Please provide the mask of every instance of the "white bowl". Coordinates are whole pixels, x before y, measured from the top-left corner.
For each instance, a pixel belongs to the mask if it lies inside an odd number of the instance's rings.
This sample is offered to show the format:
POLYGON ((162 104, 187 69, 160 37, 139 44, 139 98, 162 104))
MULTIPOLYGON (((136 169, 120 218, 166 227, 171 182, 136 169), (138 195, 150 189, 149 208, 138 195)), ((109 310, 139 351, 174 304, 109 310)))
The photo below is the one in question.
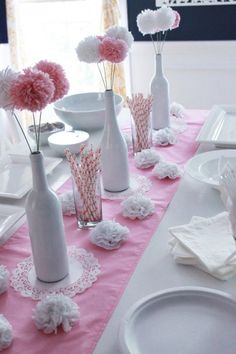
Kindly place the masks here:
POLYGON ((60 156, 65 156, 64 150, 67 148, 74 154, 78 154, 80 149, 81 144, 83 144, 87 142, 89 138, 89 134, 87 132, 81 131, 72 132, 68 132, 64 131, 66 132, 59 132, 51 135, 48 139, 49 146, 53 149, 56 154, 60 156))
MULTIPOLYGON (((48 143, 48 137, 53 134, 57 132, 64 131, 65 129, 65 124, 61 122, 54 122, 50 123, 43 123, 41 124, 40 139, 40 145, 47 145, 48 143)), ((30 125, 28 128, 28 135, 29 135, 31 139, 35 141, 34 125, 30 125)), ((36 125, 36 130, 38 130, 38 125, 36 125)))
MULTIPOLYGON (((105 106, 104 93, 93 92, 91 93, 84 93, 72 95, 67 96, 62 99, 55 102, 54 107, 55 112, 62 121, 71 126, 76 130, 78 129, 87 131, 101 129, 104 127, 105 115, 105 106)), ((115 106, 116 114, 119 114, 122 108, 123 103, 123 99, 121 95, 114 94, 115 106)))

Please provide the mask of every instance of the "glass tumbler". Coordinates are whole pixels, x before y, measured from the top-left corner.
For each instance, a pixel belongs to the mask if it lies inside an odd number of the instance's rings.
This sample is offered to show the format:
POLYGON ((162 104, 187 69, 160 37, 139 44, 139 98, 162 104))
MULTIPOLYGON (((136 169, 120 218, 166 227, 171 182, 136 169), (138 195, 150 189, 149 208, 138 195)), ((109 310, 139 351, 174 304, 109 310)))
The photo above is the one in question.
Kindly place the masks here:
POLYGON ((149 113, 149 115, 140 119, 134 118, 131 114, 131 125, 132 137, 133 153, 134 155, 139 152, 145 149, 150 149, 152 145, 152 131, 151 116, 149 113))
POLYGON ((96 174, 90 177, 89 175, 85 177, 79 176, 79 178, 75 178, 72 174, 73 187, 73 191, 75 207, 77 221, 77 225, 79 229, 83 229, 87 228, 94 227, 102 220, 102 209, 101 186, 101 178, 100 171, 97 171, 96 174))

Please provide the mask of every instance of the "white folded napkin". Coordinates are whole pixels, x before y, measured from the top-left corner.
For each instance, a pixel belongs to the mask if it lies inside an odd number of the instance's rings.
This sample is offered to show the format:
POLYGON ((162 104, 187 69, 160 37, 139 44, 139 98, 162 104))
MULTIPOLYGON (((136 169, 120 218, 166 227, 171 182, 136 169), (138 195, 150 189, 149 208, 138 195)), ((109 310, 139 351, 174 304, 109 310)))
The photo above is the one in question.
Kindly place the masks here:
POLYGON ((236 245, 232 233, 229 217, 227 211, 210 218, 193 217, 189 224, 169 228, 169 231, 173 237, 170 241, 171 251, 175 261, 179 263, 196 266, 198 268, 221 280, 225 280, 236 274, 236 257, 233 257, 230 261, 226 261, 236 250, 236 245))

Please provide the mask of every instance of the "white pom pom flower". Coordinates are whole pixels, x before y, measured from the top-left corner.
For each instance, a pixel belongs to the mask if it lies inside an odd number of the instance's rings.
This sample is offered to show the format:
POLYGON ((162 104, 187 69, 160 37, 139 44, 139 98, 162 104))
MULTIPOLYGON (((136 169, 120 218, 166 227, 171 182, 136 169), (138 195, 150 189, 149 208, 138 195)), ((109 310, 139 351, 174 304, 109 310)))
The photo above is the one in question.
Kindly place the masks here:
POLYGON ((156 17, 156 11, 155 11, 148 9, 144 9, 137 17, 137 25, 140 32, 144 35, 149 34, 153 34, 157 32, 156 17))
POLYGON ((157 151, 156 151, 152 149, 145 149, 136 154, 134 159, 136 167, 141 169, 145 169, 153 166, 161 160, 160 156, 157 151))
POLYGON ((69 297, 62 294, 57 294, 53 295, 49 295, 39 302, 33 312, 33 318, 37 329, 42 330, 46 334, 54 333, 57 334, 57 327, 62 326, 64 332, 69 332, 79 319, 80 314, 78 305, 69 298, 69 297))
POLYGON ((113 221, 102 221, 91 231, 90 236, 90 241, 94 244, 107 250, 109 250, 118 249, 123 241, 125 241, 128 237, 129 229, 113 221))
POLYGON ((7 289, 9 284, 9 273, 6 267, 2 265, 0 265, 0 294, 4 293, 7 289))
POLYGON ((0 351, 1 351, 7 348, 11 345, 13 338, 12 327, 5 317, 1 314, 0 315, 0 351))
POLYGON ((174 163, 168 162, 160 161, 154 168, 152 172, 154 176, 160 179, 168 178, 173 179, 179 178, 181 176, 182 172, 178 165, 174 163))
POLYGON ((133 220, 137 218, 137 219, 142 220, 151 215, 154 213, 154 202, 149 198, 139 194, 137 195, 131 196, 125 200, 121 203, 122 211, 123 216, 129 218, 133 220))
POLYGON ((106 32, 105 36, 110 37, 116 39, 120 39, 126 42, 127 45, 130 50, 134 40, 132 33, 125 28, 126 27, 118 26, 111 26, 106 32))
POLYGON ((160 31, 165 31, 171 29, 175 21, 175 16, 176 18, 175 12, 171 9, 173 8, 168 7, 165 5, 162 6, 162 7, 155 12, 155 16, 156 26, 159 32, 160 31))
POLYGON ((155 145, 159 145, 163 146, 172 145, 176 143, 177 139, 177 134, 170 128, 165 128, 159 130, 153 134, 153 144, 155 145))
POLYGON ((126 142, 128 150, 131 150, 132 146, 133 146, 132 141, 131 135, 130 134, 126 132, 122 132, 122 134, 126 142))
POLYGON ((0 71, 0 108, 2 108, 6 110, 13 110, 14 108, 10 95, 10 87, 13 80, 16 79, 19 74, 20 73, 15 72, 11 69, 8 67, 5 69, 0 71))
POLYGON ((170 114, 176 117, 177 118, 183 118, 185 113, 185 109, 182 105, 175 102, 173 102, 170 106, 170 114))
POLYGON ((76 213, 75 210, 75 205, 74 201, 73 192, 72 191, 68 191, 68 192, 63 193, 59 195, 59 201, 60 199, 63 214, 69 216, 73 215, 76 213))
POLYGON ((102 60, 99 53, 99 49, 100 41, 96 36, 89 36, 85 38, 77 45, 76 52, 78 57, 80 61, 88 63, 98 63, 102 60))

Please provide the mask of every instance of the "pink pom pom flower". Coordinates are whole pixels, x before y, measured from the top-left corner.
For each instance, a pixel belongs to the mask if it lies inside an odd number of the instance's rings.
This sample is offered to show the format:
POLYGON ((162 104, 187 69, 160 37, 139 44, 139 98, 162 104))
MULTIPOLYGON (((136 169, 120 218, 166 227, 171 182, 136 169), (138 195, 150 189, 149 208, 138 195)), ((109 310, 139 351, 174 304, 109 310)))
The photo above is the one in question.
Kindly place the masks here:
POLYGON ((53 83, 55 87, 54 94, 50 101, 50 103, 55 101, 63 97, 68 92, 69 88, 69 83, 65 75, 64 68, 63 70, 62 66, 56 63, 47 61, 46 60, 42 60, 36 64, 34 68, 35 68, 43 72, 48 74, 53 83))
POLYGON ((175 16, 175 20, 174 24, 173 24, 171 29, 175 29, 178 28, 180 23, 181 17, 179 13, 180 12, 174 11, 175 16))
POLYGON ((118 63, 122 62, 125 58, 128 52, 128 46, 123 40, 111 38, 109 37, 105 37, 101 42, 99 46, 99 53, 102 59, 102 60, 106 60, 112 63, 118 63))
POLYGON ((18 77, 14 80, 12 82, 10 90, 10 96, 15 108, 21 110, 25 109, 33 112, 40 111, 51 101, 54 94, 55 88, 53 83, 48 74, 45 73, 36 69, 26 68, 23 73, 18 75, 18 77))

